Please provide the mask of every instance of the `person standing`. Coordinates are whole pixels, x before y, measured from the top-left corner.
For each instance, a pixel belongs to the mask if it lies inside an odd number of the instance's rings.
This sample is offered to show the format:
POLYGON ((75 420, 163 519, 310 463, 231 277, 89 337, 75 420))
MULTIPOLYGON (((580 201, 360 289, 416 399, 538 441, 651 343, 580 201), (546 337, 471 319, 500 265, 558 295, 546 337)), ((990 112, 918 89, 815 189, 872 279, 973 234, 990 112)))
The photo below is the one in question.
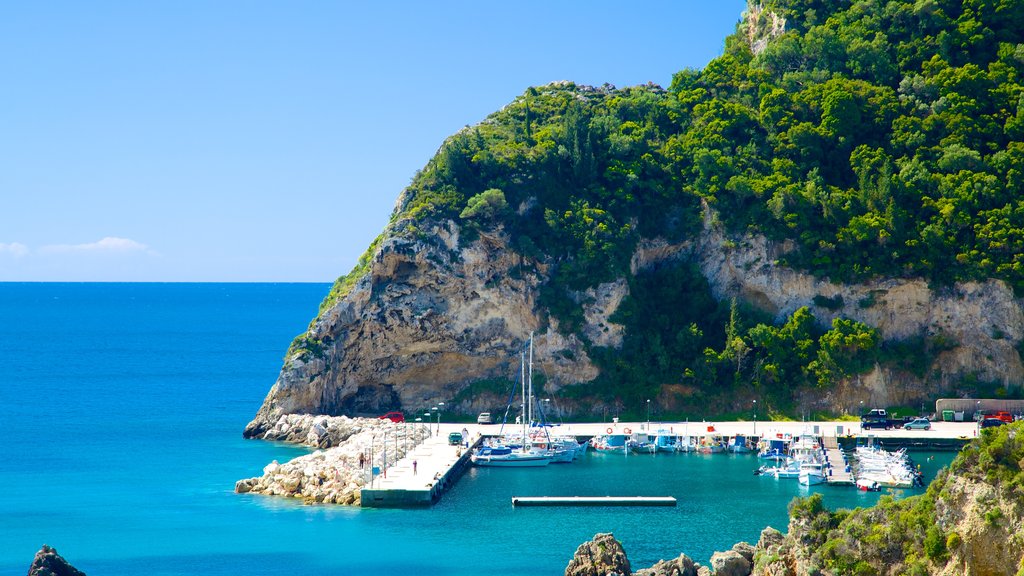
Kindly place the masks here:
POLYGON ((414 459, 412 463, 413 467, 413 472, 415 476, 417 473, 417 460, 414 459))

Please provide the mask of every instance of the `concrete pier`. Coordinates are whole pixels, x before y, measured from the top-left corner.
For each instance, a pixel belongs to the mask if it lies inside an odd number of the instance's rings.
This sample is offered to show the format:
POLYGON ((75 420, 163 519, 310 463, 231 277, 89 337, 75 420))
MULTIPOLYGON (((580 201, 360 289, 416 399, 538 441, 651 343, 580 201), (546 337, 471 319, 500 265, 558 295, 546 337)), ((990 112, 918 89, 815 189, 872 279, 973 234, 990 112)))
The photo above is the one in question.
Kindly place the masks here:
POLYGON ((465 442, 452 446, 448 442, 449 425, 429 438, 392 466, 387 468, 374 478, 370 484, 361 490, 361 507, 396 508, 429 506, 439 500, 445 491, 452 486, 471 464, 469 457, 473 448, 479 444, 482 438, 475 436, 469 439, 469 450, 465 442))

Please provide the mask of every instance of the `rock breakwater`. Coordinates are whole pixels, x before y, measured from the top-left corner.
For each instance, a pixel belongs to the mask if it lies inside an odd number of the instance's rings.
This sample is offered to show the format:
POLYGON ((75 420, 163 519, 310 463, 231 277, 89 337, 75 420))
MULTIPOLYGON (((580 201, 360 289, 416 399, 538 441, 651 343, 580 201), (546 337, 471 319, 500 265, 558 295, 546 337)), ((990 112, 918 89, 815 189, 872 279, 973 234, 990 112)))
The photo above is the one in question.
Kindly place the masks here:
POLYGON ((379 419, 317 416, 305 414, 297 415, 283 415, 260 438, 287 442, 318 448, 313 453, 299 457, 285 463, 274 461, 264 467, 262 476, 239 480, 234 487, 236 492, 300 498, 307 504, 326 503, 359 506, 362 488, 370 478, 371 468, 378 467, 384 471, 421 443, 430 434, 426 426, 421 424, 399 423, 379 419))

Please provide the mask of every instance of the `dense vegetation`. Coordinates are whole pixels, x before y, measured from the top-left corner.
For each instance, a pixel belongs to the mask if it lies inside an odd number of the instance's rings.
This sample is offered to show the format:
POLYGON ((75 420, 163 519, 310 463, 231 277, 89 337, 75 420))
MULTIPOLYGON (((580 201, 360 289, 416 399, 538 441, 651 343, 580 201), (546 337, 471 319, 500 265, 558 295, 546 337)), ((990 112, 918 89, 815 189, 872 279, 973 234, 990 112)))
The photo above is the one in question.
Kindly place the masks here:
MULTIPOLYGON (((978 507, 982 516, 976 520, 992 527, 1012 531, 1024 511, 1020 504, 1024 499, 1024 440, 1021 436, 1022 424, 984 429, 978 439, 967 446, 956 458, 929 486, 925 494, 898 500, 884 495, 875 507, 833 512, 823 508, 821 494, 793 501, 790 506, 791 536, 797 536, 810 553, 810 564, 837 574, 862 575, 892 574, 925 575, 937 572, 963 544, 964 535, 959 533, 957 524, 942 526, 936 517, 937 502, 950 496, 949 482, 954 477, 992 487, 996 492, 979 492, 978 498, 986 497, 988 506, 978 507), (1005 502, 1015 503, 1007 513, 1017 519, 1006 518, 995 494, 1005 502)), ((975 538, 993 538, 993 534, 986 534, 975 538)))
MULTIPOLYGON (((531 89, 482 123, 451 136, 411 184, 395 218, 407 222, 403 233, 418 234, 423 220, 450 219, 462 223, 466 242, 478 231, 500 227, 510 235, 516 250, 552 271, 541 301, 568 331, 580 321, 578 291, 628 274, 629 261, 640 238, 687 239, 698 233, 705 208, 731 232, 756 232, 795 244, 783 263, 843 282, 878 276, 926 278, 936 286, 994 276, 1024 291, 1024 3, 1017 0, 775 0, 749 12, 725 43, 724 54, 701 69, 678 72, 667 90, 656 86, 588 88, 565 82, 531 89)), ((826 386, 880 361, 894 361, 919 372, 928 344, 883 351, 872 328, 840 319, 826 334, 816 333, 805 309, 777 327, 753 314, 714 303, 689 271, 682 268, 631 279, 632 297, 619 317, 628 327, 624 352, 590 350, 605 370, 605 379, 655 393, 664 384, 699 380, 707 390, 738 383, 826 386)), ((359 270, 340 280, 331 298, 340 297, 359 270)))

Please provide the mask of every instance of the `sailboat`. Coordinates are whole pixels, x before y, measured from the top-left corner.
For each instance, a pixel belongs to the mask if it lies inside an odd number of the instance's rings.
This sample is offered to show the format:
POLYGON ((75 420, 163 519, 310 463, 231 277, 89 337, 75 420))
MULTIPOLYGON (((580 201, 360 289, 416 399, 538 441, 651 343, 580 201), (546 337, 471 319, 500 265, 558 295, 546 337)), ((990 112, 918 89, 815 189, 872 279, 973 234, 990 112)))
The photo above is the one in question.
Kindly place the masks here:
MULTIPOLYGON (((514 446, 511 442, 495 444, 486 444, 478 449, 471 457, 472 462, 479 466, 502 467, 536 467, 545 466, 552 462, 555 454, 552 450, 535 447, 528 430, 529 422, 532 416, 527 399, 527 379, 525 354, 521 352, 521 372, 523 411, 521 418, 522 432, 518 446, 514 446)), ((529 352, 530 356, 530 375, 529 379, 530 399, 532 403, 532 375, 533 337, 531 333, 529 352)))

